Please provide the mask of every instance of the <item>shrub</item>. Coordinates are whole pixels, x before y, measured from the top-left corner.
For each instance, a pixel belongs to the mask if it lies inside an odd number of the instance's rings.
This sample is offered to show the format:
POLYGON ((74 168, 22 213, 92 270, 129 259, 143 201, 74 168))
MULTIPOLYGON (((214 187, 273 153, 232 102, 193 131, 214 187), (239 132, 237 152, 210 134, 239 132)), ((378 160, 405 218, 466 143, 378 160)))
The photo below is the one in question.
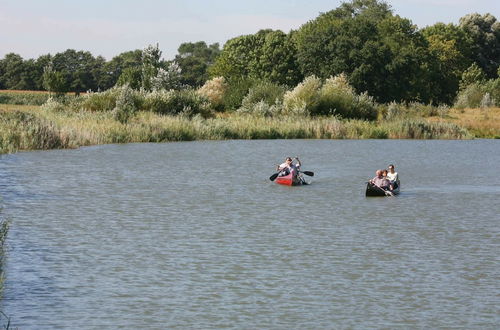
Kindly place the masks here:
POLYGON ((457 108, 475 108, 479 107, 484 96, 483 88, 480 83, 475 83, 468 86, 458 94, 456 102, 454 106, 457 108))
POLYGON ((144 110, 162 114, 166 114, 171 113, 171 104, 170 100, 175 92, 173 90, 169 91, 162 90, 160 91, 155 91, 145 94, 144 99, 143 108, 144 110))
POLYGON ((242 101, 252 87, 256 82, 254 79, 248 78, 233 78, 228 80, 227 89, 223 97, 222 101, 223 107, 225 111, 233 111, 241 107, 242 101))
POLYGON ((41 109, 47 111, 61 112, 66 110, 66 106, 60 102, 55 98, 50 97, 41 107, 41 109))
POLYGON ((432 139, 441 139, 445 138, 450 139, 466 139, 472 137, 467 130, 453 123, 439 122, 430 122, 420 119, 401 119, 403 120, 392 121, 381 126, 383 128, 387 129, 389 138, 432 139))
POLYGON ((271 106, 272 105, 282 103, 284 94, 286 90, 285 87, 276 84, 271 82, 263 81, 264 82, 257 83, 252 87, 242 101, 242 107, 248 107, 261 101, 271 106))
POLYGON ((313 76, 308 77, 292 91, 286 93, 284 97, 284 109, 286 113, 301 113, 315 115, 338 115, 344 118, 363 119, 374 120, 377 116, 377 106, 372 97, 365 93, 358 95, 348 83, 347 78, 344 74, 327 79, 323 85, 320 79, 313 76))
POLYGON ((137 110, 135 102, 134 93, 132 89, 127 85, 125 85, 118 89, 119 93, 116 101, 116 105, 113 111, 113 115, 115 119, 122 123, 126 123, 129 119, 137 110))
POLYGON ((137 91, 133 89, 127 84, 120 86, 116 86, 112 88, 102 92, 89 93, 85 95, 78 101, 78 105, 81 109, 91 111, 111 111, 115 109, 117 105, 118 98, 125 93, 129 99, 133 102, 136 108, 141 108, 144 101, 144 97, 143 92, 137 91))
POLYGON ((241 108, 237 110, 239 114, 240 113, 245 114, 250 114, 256 116, 265 117, 269 117, 278 115, 282 113, 283 107, 281 103, 274 104, 270 105, 262 99, 256 103, 252 103, 244 104, 241 108))
POLYGON ((209 117, 211 114, 209 103, 207 99, 203 97, 194 90, 189 89, 187 90, 181 90, 161 91, 149 93, 145 96, 145 109, 148 110, 165 115, 174 115, 178 114, 190 117, 199 114, 204 117, 209 117))
POLYGON ((300 83, 291 91, 285 92, 283 100, 283 109, 285 114, 300 115, 308 115, 314 113, 320 101, 320 95, 319 91, 322 84, 320 79, 314 76, 309 76, 304 79, 304 81, 300 83))
POLYGON ((27 112, 19 111, 8 111, 4 112, 0 112, 0 153, 14 152, 18 150, 52 149, 57 148, 64 147, 66 142, 61 139, 57 127, 51 122, 27 112))
POLYGON ((449 107, 442 105, 438 106, 428 105, 416 102, 405 104, 392 102, 387 105, 383 115, 384 119, 389 120, 393 120, 405 118, 428 117, 434 116, 438 116, 442 117, 446 115, 449 111, 449 107))
POLYGON ((202 87, 198 89, 197 93, 208 100, 214 109, 219 111, 223 109, 223 101, 224 95, 228 88, 227 84, 224 77, 216 77, 207 81, 202 87))
MULTIPOLYGON (((82 109, 90 111, 110 111, 114 109, 116 105, 116 102, 118 94, 118 90, 123 87, 115 87, 105 91, 101 92, 89 93, 84 96, 80 105, 82 109)), ((123 86, 128 86, 127 84, 123 86)))

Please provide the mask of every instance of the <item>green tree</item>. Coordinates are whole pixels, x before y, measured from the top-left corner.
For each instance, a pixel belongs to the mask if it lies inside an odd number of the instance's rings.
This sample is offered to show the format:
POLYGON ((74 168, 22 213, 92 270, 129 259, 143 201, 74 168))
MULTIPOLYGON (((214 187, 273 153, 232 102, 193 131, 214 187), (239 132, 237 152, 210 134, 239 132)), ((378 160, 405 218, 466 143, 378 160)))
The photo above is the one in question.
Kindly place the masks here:
POLYGON ((484 72, 477 64, 478 63, 473 63, 471 66, 464 71, 461 77, 460 86, 460 90, 463 90, 469 86, 475 83, 482 83, 486 81, 486 76, 484 72))
POLYGON ((51 61, 44 69, 43 78, 43 87, 51 93, 62 94, 67 88, 65 85, 65 80, 62 74, 59 72, 54 71, 51 61))
POLYGON ((127 85, 133 89, 137 89, 141 88, 142 83, 141 82, 142 76, 142 72, 141 67, 128 67, 124 69, 123 70, 119 78, 116 83, 116 85, 121 86, 127 85))
POLYGON ((82 51, 76 51, 72 49, 69 49, 62 53, 57 53, 52 59, 54 70, 61 73, 65 80, 65 85, 68 91, 73 91, 77 93, 89 90, 97 90, 99 87, 97 83, 99 73, 102 72, 103 60, 94 58, 90 52, 82 51))
POLYGON ((490 14, 481 15, 477 13, 473 13, 460 18, 460 26, 466 34, 471 46, 471 60, 477 63, 489 78, 495 78, 497 75, 496 71, 500 63, 500 24, 494 16, 490 14))
POLYGON ((219 44, 215 43, 208 46, 203 40, 195 43, 182 43, 178 49, 178 53, 175 57, 175 61, 179 66, 181 70, 181 74, 180 76, 182 84, 194 87, 202 86, 209 78, 208 71, 208 67, 213 64, 215 60, 220 53, 219 44))
POLYGON ((299 82, 303 78, 297 68, 295 44, 288 35, 280 31, 266 30, 261 30, 255 34, 236 37, 230 40, 225 44, 221 53, 214 64, 209 70, 211 77, 222 76, 228 79, 241 79, 248 78, 256 80, 268 80, 275 83, 293 85, 299 82))
POLYGON ((45 54, 47 55, 42 55, 37 58, 35 62, 35 66, 34 69, 35 75, 34 82, 35 86, 34 90, 45 90, 44 83, 44 78, 43 76, 45 67, 52 63, 52 56, 49 54, 45 54))
POLYGON ((23 59, 20 55, 14 53, 10 53, 5 55, 4 59, 2 61, 2 69, 3 73, 0 77, 0 83, 5 89, 9 89, 20 90, 28 88, 26 80, 26 73, 27 71, 25 63, 23 59))
POLYGON ((380 102, 414 100, 427 102, 430 98, 429 88, 425 81, 425 65, 428 55, 425 39, 411 22, 398 16, 394 16, 386 3, 373 0, 354 0, 320 16, 302 26, 294 35, 297 47, 298 60, 302 73, 306 76, 315 75, 323 79, 343 73, 347 74, 351 83, 359 93, 366 91, 380 102))
POLYGON ((470 56, 470 48, 464 30, 453 24, 448 24, 438 23, 434 25, 424 28, 422 32, 428 44, 428 48, 430 55, 428 66, 428 82, 431 88, 433 100, 440 103, 451 104, 453 101, 459 88, 459 84, 462 73, 471 63, 470 56))
POLYGON ((260 52, 256 55, 258 56, 255 62, 255 66, 250 71, 255 78, 263 79, 275 83, 283 85, 294 86, 302 81, 303 77, 298 69, 298 64, 296 58, 296 47, 290 35, 280 31, 264 30, 257 33, 261 40, 260 47, 260 52))
POLYGON ((226 78, 226 80, 248 77, 250 72, 250 67, 255 61, 255 56, 252 55, 257 49, 256 39, 254 35, 244 35, 228 40, 224 46, 219 56, 215 62, 214 65, 209 68, 210 77, 215 77, 220 76, 226 78))
POLYGON ((141 77, 140 73, 142 62, 141 58, 142 56, 142 51, 138 48, 137 50, 124 52, 114 57, 109 61, 104 64, 103 71, 104 71, 99 80, 99 85, 102 89, 106 90, 117 84, 123 73, 124 77, 118 85, 123 85, 125 80, 131 87, 136 89, 140 88, 140 81, 141 77), (136 77, 136 81, 129 80, 130 77, 136 77), (139 75, 133 74, 130 73, 139 71, 139 75))

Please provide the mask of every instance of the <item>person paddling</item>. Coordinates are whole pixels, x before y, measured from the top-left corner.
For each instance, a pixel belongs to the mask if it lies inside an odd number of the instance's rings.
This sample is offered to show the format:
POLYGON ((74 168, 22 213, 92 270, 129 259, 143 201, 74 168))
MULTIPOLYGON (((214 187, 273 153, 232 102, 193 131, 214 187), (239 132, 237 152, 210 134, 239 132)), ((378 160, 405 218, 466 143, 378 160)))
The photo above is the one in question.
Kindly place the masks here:
POLYGON ((298 174, 300 170, 301 163, 298 157, 293 158, 296 160, 296 164, 293 163, 293 159, 291 157, 287 157, 284 163, 277 165, 276 171, 279 172, 279 176, 285 176, 291 173, 292 173, 293 179, 295 181, 297 181, 298 174))
POLYGON ((386 190, 391 190, 392 186, 390 182, 383 174, 384 173, 382 169, 381 171, 380 169, 376 171, 376 176, 372 179, 369 182, 376 186, 377 186, 382 189, 388 191, 386 190))

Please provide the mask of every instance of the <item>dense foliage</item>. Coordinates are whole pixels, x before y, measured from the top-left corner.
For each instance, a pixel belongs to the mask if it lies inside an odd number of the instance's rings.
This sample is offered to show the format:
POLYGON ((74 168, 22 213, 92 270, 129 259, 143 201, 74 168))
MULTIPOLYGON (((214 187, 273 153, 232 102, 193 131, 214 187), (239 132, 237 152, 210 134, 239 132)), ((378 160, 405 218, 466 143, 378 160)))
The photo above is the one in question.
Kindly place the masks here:
MULTIPOLYGON (((461 18, 458 25, 440 23, 420 29, 408 19, 395 15, 387 3, 380 0, 351 0, 330 11, 321 14, 290 33, 265 29, 250 35, 239 36, 228 40, 221 50, 218 44, 207 45, 204 41, 181 44, 174 60, 162 60, 159 45, 122 53, 108 61, 100 56, 95 57, 89 52, 70 49, 60 53, 43 55, 36 59, 24 59, 18 54, 8 53, 0 61, 0 89, 27 90, 47 90, 58 95, 67 92, 103 91, 118 85, 147 90, 199 88, 212 78, 224 77, 224 95, 220 94, 216 110, 235 110, 240 108, 245 97, 254 86, 266 82, 293 89, 307 77, 314 76, 324 83, 328 78, 344 74, 355 95, 370 95, 377 102, 415 102, 450 105, 457 101, 457 95, 473 84, 477 85, 497 78, 500 61, 500 22, 491 14, 468 14, 461 18)), ((489 88, 475 88, 475 91, 488 90, 493 104, 500 102, 495 96, 498 92, 489 90, 499 85, 491 83, 489 88)))

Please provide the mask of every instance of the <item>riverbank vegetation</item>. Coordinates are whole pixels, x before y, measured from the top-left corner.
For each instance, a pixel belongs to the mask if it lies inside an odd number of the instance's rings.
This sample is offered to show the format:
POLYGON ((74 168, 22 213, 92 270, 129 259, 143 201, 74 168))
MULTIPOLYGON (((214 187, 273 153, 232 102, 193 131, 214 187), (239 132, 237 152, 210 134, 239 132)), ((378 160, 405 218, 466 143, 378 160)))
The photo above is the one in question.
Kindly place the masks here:
POLYGON ((35 149, 66 148, 105 143, 174 141, 204 139, 347 138, 438 138, 455 139, 479 137, 500 138, 497 109, 500 105, 500 26, 493 15, 470 14, 461 18, 459 25, 438 23, 420 30, 408 20, 394 14, 387 3, 375 0, 351 0, 290 32, 263 30, 251 35, 239 36, 229 40, 221 50, 217 44, 209 46, 203 42, 182 44, 174 60, 162 61, 159 45, 150 45, 144 49, 123 53, 108 62, 102 57, 94 58, 90 53, 71 50, 26 61, 15 54, 8 54, 0 63, 0 89, 44 89, 48 92, 24 92, 0 91, 0 152, 35 149))
POLYGON ((113 111, 99 112, 64 110, 60 108, 49 109, 35 108, 4 110, 0 108, 0 153, 13 152, 20 150, 67 148, 108 143, 149 142, 236 139, 348 139, 371 138, 461 139, 473 137, 467 130, 455 124, 444 121, 429 121, 422 118, 399 118, 392 120, 371 121, 356 119, 340 119, 336 117, 307 117, 301 116, 273 117, 255 116, 246 114, 218 115, 211 118, 204 118, 198 114, 192 117, 181 115, 165 115, 147 111, 138 111, 124 123, 117 119, 113 111))

